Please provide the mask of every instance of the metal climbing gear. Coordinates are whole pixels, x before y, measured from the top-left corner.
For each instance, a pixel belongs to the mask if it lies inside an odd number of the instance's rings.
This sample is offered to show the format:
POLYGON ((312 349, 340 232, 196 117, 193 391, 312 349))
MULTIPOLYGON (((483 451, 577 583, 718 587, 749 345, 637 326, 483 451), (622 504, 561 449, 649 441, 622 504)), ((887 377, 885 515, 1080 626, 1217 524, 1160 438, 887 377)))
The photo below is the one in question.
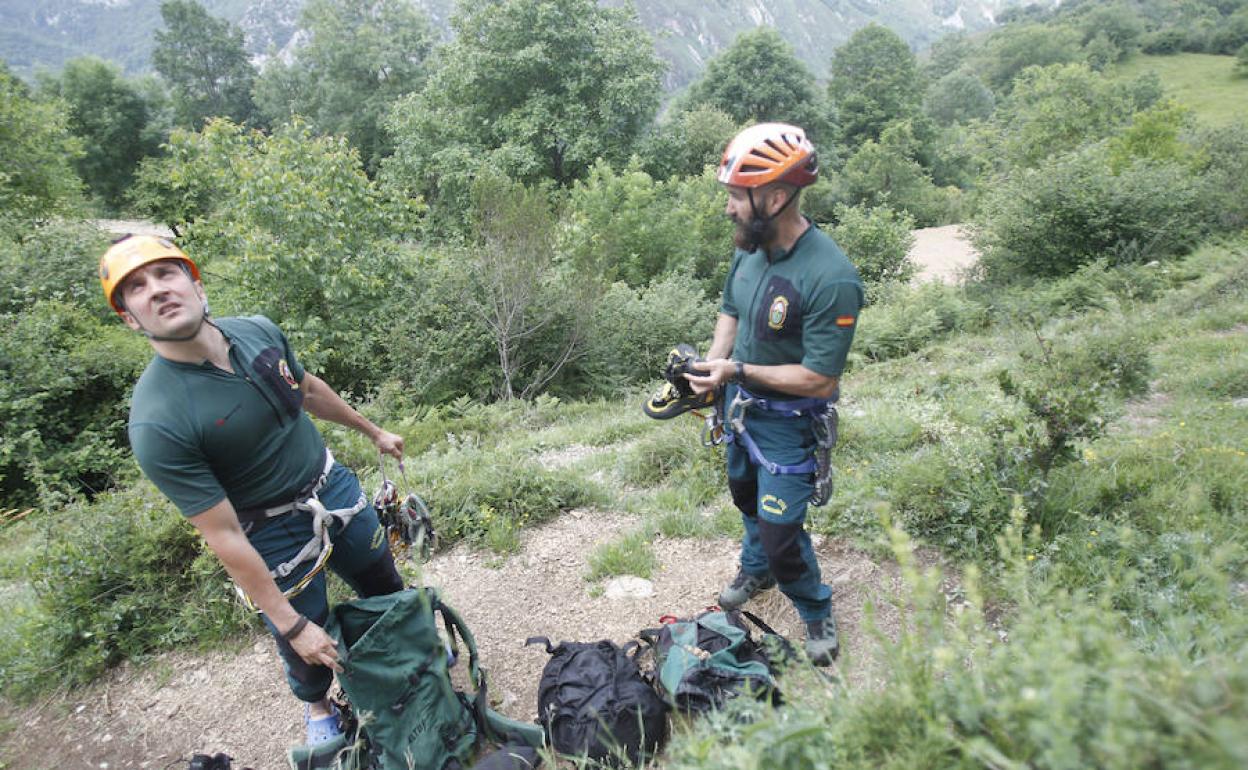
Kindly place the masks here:
POLYGON ((740 441, 754 462, 774 475, 815 474, 815 486, 810 503, 816 506, 826 503, 832 491, 830 452, 836 441, 837 433, 837 414, 833 403, 836 399, 801 398, 795 399, 779 399, 760 397, 739 384, 736 393, 726 409, 725 421, 731 430, 726 438, 728 442, 740 441), (745 411, 751 408, 772 412, 790 417, 810 416, 816 440, 816 448, 813 455, 799 464, 779 464, 768 459, 748 432, 745 422, 745 411))
MULTIPOLYGON (((392 551, 398 558, 413 552, 423 561, 427 560, 437 548, 438 536, 434 528, 430 512, 425 502, 413 491, 400 501, 400 495, 397 485, 385 473, 385 455, 381 455, 379 462, 381 485, 373 500, 373 505, 386 532, 392 551)), ((405 488, 412 488, 406 477, 404 463, 396 461, 405 488)))
MULTIPOLYGON (((327 509, 316 496, 324 486, 335 463, 332 453, 327 447, 322 472, 306 493, 302 493, 293 501, 268 508, 239 512, 238 517, 246 532, 276 517, 298 511, 308 512, 312 517, 313 536, 293 558, 270 570, 270 574, 275 581, 288 577, 301 564, 311 559, 315 560, 314 566, 292 586, 282 593, 288 599, 299 595, 325 567, 333 550, 330 527, 334 519, 340 520, 344 530, 356 514, 368 506, 368 500, 363 491, 353 506, 337 509, 327 509)), ((236 582, 233 586, 246 607, 257 612, 261 611, 236 582)))

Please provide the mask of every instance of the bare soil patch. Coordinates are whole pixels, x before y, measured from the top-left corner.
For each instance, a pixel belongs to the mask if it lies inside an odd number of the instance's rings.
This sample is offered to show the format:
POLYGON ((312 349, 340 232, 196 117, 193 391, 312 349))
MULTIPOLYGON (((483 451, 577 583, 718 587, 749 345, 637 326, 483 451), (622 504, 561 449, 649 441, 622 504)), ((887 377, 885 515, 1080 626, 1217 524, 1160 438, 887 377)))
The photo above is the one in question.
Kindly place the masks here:
MULTIPOLYGON (((267 635, 257 634, 240 639, 237 649, 204 654, 167 653, 140 667, 121 666, 92 687, 56 695, 40 705, 3 712, 9 728, 0 751, 7 770, 181 768, 193 752, 224 752, 235 758, 235 766, 269 770, 285 768, 285 748, 301 738, 301 708, 287 690, 273 646, 267 635)), ((519 552, 507 557, 458 546, 425 564, 421 580, 439 588, 445 600, 462 613, 476 637, 496 708, 509 716, 532 721, 536 715, 536 687, 547 656, 541 646, 523 647, 526 637, 543 634, 553 640, 593 641, 604 637, 623 643, 641 629, 656 626, 662 614, 690 615, 715 602, 719 588, 735 574, 738 544, 726 537, 710 541, 653 539, 661 566, 651 578, 655 595, 642 599, 608 599, 584 579, 591 549, 641 525, 638 519, 625 514, 585 510, 573 512, 525 534, 519 552)), ((901 612, 886 600, 899 585, 897 566, 877 563, 844 541, 816 538, 825 580, 833 587, 844 653, 839 669, 853 682, 869 686, 878 676, 874 655, 878 644, 864 626, 863 609, 868 600, 876 603, 876 622, 887 637, 897 633, 901 612)), ((800 643, 805 632, 787 599, 771 590, 750 607, 781 632, 800 643)), ((934 553, 922 552, 921 564, 936 563, 934 553)))
POLYGON ((907 257, 920 268, 914 280, 920 282, 936 281, 955 284, 978 261, 978 253, 969 240, 967 231, 959 224, 939 227, 925 228, 912 231, 915 241, 907 257))

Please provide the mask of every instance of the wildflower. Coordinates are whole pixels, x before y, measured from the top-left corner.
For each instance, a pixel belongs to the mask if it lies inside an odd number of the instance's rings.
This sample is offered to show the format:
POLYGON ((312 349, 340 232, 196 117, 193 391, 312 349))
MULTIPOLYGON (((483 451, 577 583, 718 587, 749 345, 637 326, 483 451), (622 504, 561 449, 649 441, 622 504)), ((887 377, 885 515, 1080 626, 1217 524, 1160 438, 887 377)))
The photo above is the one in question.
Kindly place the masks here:
POLYGON ((1097 456, 1094 450, 1089 448, 1084 450, 1083 455, 1085 462, 1093 462, 1096 460, 1097 456))
POLYGON ((1036 558, 1035 554, 1028 554, 1026 558, 1028 562, 1034 561, 1036 558))

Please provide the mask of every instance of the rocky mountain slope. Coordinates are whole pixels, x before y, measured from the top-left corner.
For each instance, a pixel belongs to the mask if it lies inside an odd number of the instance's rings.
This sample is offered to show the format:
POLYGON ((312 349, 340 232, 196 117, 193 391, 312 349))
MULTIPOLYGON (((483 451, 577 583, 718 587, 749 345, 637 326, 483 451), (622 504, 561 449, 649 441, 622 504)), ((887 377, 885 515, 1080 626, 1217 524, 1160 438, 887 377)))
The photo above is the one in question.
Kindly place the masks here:
MULTIPOLYGON (((985 29, 1005 7, 1037 0, 601 0, 613 6, 632 1, 643 24, 654 33, 659 52, 670 65, 667 86, 675 89, 693 80, 707 60, 732 42, 737 33, 763 25, 776 27, 818 77, 824 76, 833 49, 859 28, 874 21, 896 30, 918 50, 951 29, 985 29)), ((27 76, 40 67, 55 69, 72 57, 91 54, 119 62, 131 73, 149 70, 154 31, 161 26, 158 0, 6 0, 0 4, 0 56, 15 72, 27 76)), ((240 24, 246 32, 249 49, 258 56, 278 51, 289 45, 297 28, 299 11, 307 0, 201 0, 211 12, 240 24)), ((448 34, 455 0, 412 0, 426 11, 436 27, 448 34)))

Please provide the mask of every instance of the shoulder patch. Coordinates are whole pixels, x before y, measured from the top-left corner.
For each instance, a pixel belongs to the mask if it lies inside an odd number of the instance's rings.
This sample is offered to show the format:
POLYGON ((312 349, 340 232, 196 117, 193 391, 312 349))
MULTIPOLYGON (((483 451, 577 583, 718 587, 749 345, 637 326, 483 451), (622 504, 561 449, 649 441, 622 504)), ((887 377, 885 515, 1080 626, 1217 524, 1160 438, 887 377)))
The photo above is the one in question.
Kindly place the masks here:
POLYGON ((856 320, 855 316, 847 316, 838 316, 836 319, 836 325, 842 328, 854 326, 856 320))

